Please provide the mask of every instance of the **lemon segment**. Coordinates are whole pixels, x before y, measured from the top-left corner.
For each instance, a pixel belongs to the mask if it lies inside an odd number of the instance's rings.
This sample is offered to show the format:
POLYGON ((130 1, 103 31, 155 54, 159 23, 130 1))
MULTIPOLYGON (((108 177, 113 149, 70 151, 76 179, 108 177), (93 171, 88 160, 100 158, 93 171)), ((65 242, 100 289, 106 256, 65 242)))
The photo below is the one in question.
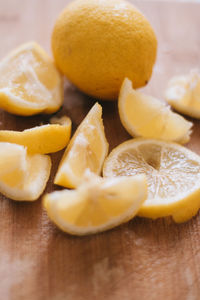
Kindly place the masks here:
POLYGON ((32 115, 43 112, 44 113, 52 113, 58 110, 63 101, 63 81, 61 76, 50 57, 47 54, 37 43, 33 42, 24 44, 13 51, 5 58, 0 63, 0 107, 11 113, 25 116, 32 115))
POLYGON ((12 185, 14 185, 25 178, 25 172, 27 168, 27 162, 25 158, 26 156, 26 149, 23 147, 19 145, 12 145, 14 144, 0 142, 0 180, 3 180, 8 183, 12 185), (12 173, 12 176, 9 175, 12 173))
MULTIPOLYGON (((27 162, 28 166, 26 172, 26 179, 13 183, 0 179, 0 192, 7 197, 13 200, 24 201, 32 201, 37 200, 44 190, 50 174, 51 164, 50 157, 44 155, 37 154, 27 157, 27 162)), ((15 173, 12 173, 9 175, 14 177, 15 173)))
POLYGON ((6 143, 0 142, 0 166, 2 167, 0 170, 0 192, 7 197, 14 200, 31 201, 38 199, 44 190, 50 174, 51 164, 50 157, 40 154, 28 155, 25 147, 16 144, 6 143), (2 169, 6 163, 7 165, 6 170, 2 169))
POLYGON ((105 179, 95 176, 84 182, 75 190, 68 190, 58 191, 45 195, 43 199, 44 206, 50 219, 62 230, 68 233, 76 235, 85 235, 107 230, 128 221, 135 216, 147 196, 147 190, 146 179, 144 175, 138 175, 140 176, 112 178, 105 179))
POLYGON ((137 8, 127 1, 119 0, 78 0, 70 2, 60 15, 56 21, 52 35, 52 51, 57 65, 63 74, 81 90, 85 93, 100 99, 111 100, 117 100, 121 84, 125 77, 129 77, 133 82, 134 87, 137 88, 146 85, 151 76, 154 63, 155 63, 157 50, 157 40, 153 29, 148 21, 137 8))
POLYGON ((67 144, 70 138, 71 130, 71 121, 68 117, 64 116, 61 119, 55 118, 50 119, 51 124, 39 126, 29 129, 27 129, 21 132, 17 131, 7 130, 0 130, 0 142, 5 142, 17 144, 27 147, 28 153, 34 153, 45 154, 49 153, 56 152, 64 148, 67 144))
POLYGON ((188 220, 194 216, 198 211, 200 207, 200 157, 196 154, 184 147, 177 144, 153 139, 146 139, 138 138, 123 143, 114 149, 109 155, 104 164, 103 173, 105 177, 122 176, 132 176, 144 173, 147 177, 148 187, 148 195, 147 199, 142 206, 139 212, 139 216, 147 217, 155 219, 161 217, 172 216, 176 222, 183 222, 188 220))
POLYGON ((192 123, 186 120, 181 116, 177 114, 172 112, 164 103, 160 101, 155 98, 146 95, 136 91, 132 88, 132 84, 130 80, 126 78, 123 83, 121 89, 119 97, 118 105, 120 118, 123 125, 126 129, 132 136, 150 138, 156 138, 168 141, 173 141, 181 143, 185 143, 189 141, 190 136, 191 132, 192 123))
POLYGON ((200 73, 199 71, 194 69, 195 70, 191 70, 189 74, 187 75, 173 77, 169 82, 168 86, 165 93, 165 98, 168 103, 177 111, 186 115, 199 119, 200 117, 200 73))
POLYGON ((84 174, 88 172, 92 174, 100 174, 103 163, 108 151, 108 144, 105 136, 103 123, 102 118, 102 108, 97 102, 91 109, 85 118, 79 126, 76 131, 74 135, 69 143, 61 160, 54 182, 56 184, 70 188, 73 188, 79 185, 84 179, 84 174))

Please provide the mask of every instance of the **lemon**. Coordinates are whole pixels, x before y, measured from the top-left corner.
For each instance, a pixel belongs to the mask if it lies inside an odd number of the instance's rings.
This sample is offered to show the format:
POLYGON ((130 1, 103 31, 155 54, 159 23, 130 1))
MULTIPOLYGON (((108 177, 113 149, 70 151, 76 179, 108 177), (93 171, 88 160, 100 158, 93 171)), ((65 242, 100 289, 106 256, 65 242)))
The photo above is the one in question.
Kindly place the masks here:
POLYGON ((123 143, 114 149, 107 158, 104 165, 103 171, 104 177, 123 176, 131 176, 141 174, 146 174, 148 183, 148 197, 139 211, 139 215, 144 217, 155 218, 170 216, 178 223, 186 221, 193 217, 198 211, 200 207, 200 157, 196 154, 184 147, 174 143, 166 142, 153 139, 146 139, 138 138, 123 143))
POLYGON ((56 118, 53 118, 50 120, 52 124, 43 125, 21 131, 5 130, 0 130, 0 142, 7 142, 21 145, 26 146, 29 153, 38 153, 42 154, 56 152, 64 148, 67 144, 69 140, 71 132, 71 121, 68 117, 64 116, 60 119, 56 118))
POLYGON ((24 179, 26 169, 27 169, 26 153, 26 149, 20 145, 12 144, 4 142, 0 142, 0 178, 9 178, 10 182, 13 180, 16 182, 16 180, 19 181, 24 179), (14 173, 17 176, 13 176, 14 173), (9 175, 12 173, 12 176, 9 175))
POLYGON ((128 221, 135 216, 147 196, 146 176, 139 175, 141 176, 114 178, 104 179, 96 176, 85 182, 78 187, 77 190, 66 190, 53 192, 44 196, 44 206, 50 218, 59 228, 68 233, 78 235, 85 235, 107 230, 128 221))
POLYGON ((73 188, 77 186, 84 180, 84 176, 85 172, 93 174, 100 174, 103 163, 108 151, 108 144, 105 136, 103 124, 101 116, 102 116, 102 108, 97 102, 91 109, 77 129, 74 135, 69 143, 67 148, 60 163, 54 182, 56 184, 64 186, 69 188, 73 188))
POLYGON ((126 129, 132 136, 150 138, 156 138, 168 141, 172 141, 181 143, 185 143, 189 141, 190 136, 191 132, 192 123, 186 120, 181 116, 177 114, 172 112, 166 104, 162 102, 157 99, 134 90, 130 80, 126 78, 123 83, 120 92, 118 103, 119 113, 121 121, 123 125, 126 129))
POLYGON ((63 102, 63 81, 61 76, 53 62, 44 50, 35 42, 30 42, 25 44, 24 44, 16 49, 0 62, 0 108, 4 109, 9 112, 14 114, 27 116, 43 112, 44 113, 51 113, 57 111, 63 102))
POLYGON ((129 77, 133 81, 134 89, 146 85, 150 78, 152 73, 152 69, 156 58, 157 42, 155 34, 151 26, 141 12, 134 7, 131 3, 121 0, 78 0, 70 3, 57 19, 52 35, 52 48, 55 60, 62 73, 82 91, 92 96, 102 99, 108 99, 113 100, 117 99, 121 84, 125 77, 129 77))
POLYGON ((200 72, 195 69, 190 71, 191 72, 187 75, 177 76, 172 78, 169 82, 167 89, 165 93, 165 98, 166 100, 173 108, 179 112, 189 116, 192 117, 199 119, 200 117, 200 72))
POLYGON ((28 155, 25 147, 18 145, 9 143, 5 143, 1 142, 0 145, 1 148, 7 149, 7 153, 0 150, 0 164, 2 167, 2 161, 8 164, 8 169, 6 173, 0 169, 0 192, 7 197, 14 200, 29 201, 37 200, 44 190, 50 174, 51 165, 51 161, 49 156, 40 154, 28 155), (11 161, 13 165, 13 168, 10 167, 11 161))

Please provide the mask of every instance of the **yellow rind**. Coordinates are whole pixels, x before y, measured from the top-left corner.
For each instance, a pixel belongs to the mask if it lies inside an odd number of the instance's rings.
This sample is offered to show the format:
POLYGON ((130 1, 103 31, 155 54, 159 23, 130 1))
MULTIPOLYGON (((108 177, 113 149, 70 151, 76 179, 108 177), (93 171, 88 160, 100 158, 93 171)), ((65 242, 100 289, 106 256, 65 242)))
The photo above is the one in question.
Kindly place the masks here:
POLYGON ((132 79, 135 88, 146 85, 151 76, 154 63, 155 63, 157 50, 157 41, 156 36, 149 22, 139 10, 127 1, 117 0, 86 0, 84 1, 74 1, 70 2, 60 15, 55 24, 52 35, 52 51, 57 65, 63 74, 81 90, 91 96, 106 100, 117 100, 121 84, 123 80, 126 76, 132 79))
POLYGON ((22 145, 26 147, 29 153, 36 153, 45 154, 49 153, 56 152, 64 148, 67 144, 70 138, 71 130, 71 120, 67 117, 62 117, 60 124, 58 119, 52 124, 38 126, 22 131, 23 132, 8 130, 0 130, 0 142, 7 142, 22 145))

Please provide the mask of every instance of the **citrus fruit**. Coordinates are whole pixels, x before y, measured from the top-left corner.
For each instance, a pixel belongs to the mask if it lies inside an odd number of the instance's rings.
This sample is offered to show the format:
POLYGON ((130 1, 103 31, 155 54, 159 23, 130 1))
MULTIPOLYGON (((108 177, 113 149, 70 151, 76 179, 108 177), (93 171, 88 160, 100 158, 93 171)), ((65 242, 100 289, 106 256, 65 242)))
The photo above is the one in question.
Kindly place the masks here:
POLYGON ((16 49, 0 62, 0 108, 4 109, 9 112, 14 114, 27 116, 43 112, 44 113, 51 113, 57 111, 63 102, 63 81, 59 72, 56 68, 53 62, 44 50, 35 42, 31 42, 24 44, 16 49))
POLYGON ((200 207, 200 157, 196 154, 184 147, 178 144, 152 139, 147 139, 137 138, 123 143, 114 149, 107 158, 104 165, 103 171, 104 177, 123 176, 131 176, 141 174, 146 174, 148 183, 148 197, 139 211, 139 215, 144 217, 155 218, 170 216, 177 222, 183 222, 188 220, 196 214, 200 207))
POLYGON ((192 117, 199 119, 200 117, 200 73, 199 71, 194 69, 187 75, 173 77, 169 82, 167 89, 165 93, 165 98, 168 103, 176 110, 179 112, 189 116, 192 117))
POLYGON ((20 145, 13 144, 9 143, 5 143, 1 142, 0 145, 1 149, 7 150, 7 153, 0 150, 0 166, 7 163, 8 167, 7 172, 0 170, 0 192, 7 197, 15 200, 32 201, 38 199, 44 190, 50 174, 51 165, 51 161, 49 156, 38 154, 31 155, 27 155, 26 148, 20 145))
POLYGON ((66 190, 53 192, 44 196, 44 206, 50 218, 59 228, 68 233, 78 235, 85 235, 107 230, 128 221, 135 216, 147 196, 146 176, 139 175, 141 176, 112 178, 104 179, 96 176, 80 185, 76 190, 66 190))
POLYGON ((26 149, 23 147, 19 145, 1 142, 0 143, 0 178, 4 178, 4 179, 8 177, 10 181, 13 180, 20 180, 24 179, 26 169, 27 169, 26 153, 26 149), (12 171, 12 176, 10 176, 10 175, 12 171), (13 178, 16 177, 15 179, 13 178))
POLYGON ((38 153, 42 154, 56 152, 64 148, 67 144, 69 140, 71 132, 71 121, 68 117, 64 116, 60 119, 56 118, 53 118, 50 120, 52 124, 42 125, 43 126, 38 126, 22 131, 4 130, 0 130, 0 142, 7 142, 21 145, 26 146, 29 153, 38 153))
POLYGON ((80 89, 87 94, 101 99, 112 100, 116 100, 124 77, 128 77, 133 81, 134 89, 146 85, 151 76, 153 66, 156 58, 157 42, 155 34, 150 24, 140 11, 134 7, 131 3, 121 0, 78 0, 70 3, 57 19, 52 35, 52 49, 57 66, 66 77, 80 89))
POLYGON ((121 121, 123 125, 126 129, 132 136, 150 138, 163 139, 161 140, 173 141, 181 143, 185 143, 189 140, 191 131, 192 123, 186 120, 181 116, 171 111, 169 107, 164 103, 157 99, 134 90, 130 80, 126 78, 123 83, 121 89, 118 102, 119 113, 121 121))
POLYGON ((92 173, 100 174, 103 163, 108 151, 108 144, 105 136, 103 123, 102 118, 102 108, 97 102, 91 109, 83 121, 82 121, 68 145, 61 161, 55 178, 54 183, 60 185, 70 188, 73 188, 79 185, 84 179, 84 175, 86 171, 92 173))

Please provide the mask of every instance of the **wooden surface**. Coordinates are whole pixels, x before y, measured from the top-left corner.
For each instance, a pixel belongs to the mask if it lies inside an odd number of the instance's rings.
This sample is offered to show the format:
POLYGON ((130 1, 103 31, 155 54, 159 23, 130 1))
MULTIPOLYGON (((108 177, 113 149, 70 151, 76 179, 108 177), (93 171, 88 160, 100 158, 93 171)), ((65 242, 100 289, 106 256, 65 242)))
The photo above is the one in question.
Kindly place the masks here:
MULTIPOLYGON (((5 300, 43 300, 47 299, 54 300, 94 300, 109 299, 122 300, 136 299, 193 300, 200 299, 200 214, 186 224, 176 225, 169 219, 162 219, 155 221, 140 218, 136 218, 129 223, 108 232, 92 236, 79 238, 70 236, 59 231, 48 219, 41 206, 41 200, 32 203, 17 203, 0 196, 0 299, 5 300)), ((168 79, 173 75, 186 72, 193 67, 200 67, 200 4, 190 3, 184 3, 137 1, 137 5, 146 15, 154 26, 159 41, 158 58, 153 77, 145 91, 161 98, 168 79)), ((31 40, 37 40, 46 50, 50 51, 50 35, 55 18, 68 1, 64 0, 0 0, 0 57, 19 44, 31 40)), ((66 82, 64 107, 60 115, 65 113, 72 118, 74 130, 94 103, 93 101, 66 82)), ((112 103, 103 103, 104 121, 107 137, 110 143, 110 149, 130 137, 119 123, 116 106, 112 103)), ((27 118, 15 117, 0 110, 0 129, 16 129, 21 130, 49 120, 47 116, 39 116, 27 118)), ((188 147, 200 154, 200 122, 195 121, 194 133, 188 147)), ((53 180, 62 152, 52 155, 54 167, 46 191, 54 190, 53 180)))

